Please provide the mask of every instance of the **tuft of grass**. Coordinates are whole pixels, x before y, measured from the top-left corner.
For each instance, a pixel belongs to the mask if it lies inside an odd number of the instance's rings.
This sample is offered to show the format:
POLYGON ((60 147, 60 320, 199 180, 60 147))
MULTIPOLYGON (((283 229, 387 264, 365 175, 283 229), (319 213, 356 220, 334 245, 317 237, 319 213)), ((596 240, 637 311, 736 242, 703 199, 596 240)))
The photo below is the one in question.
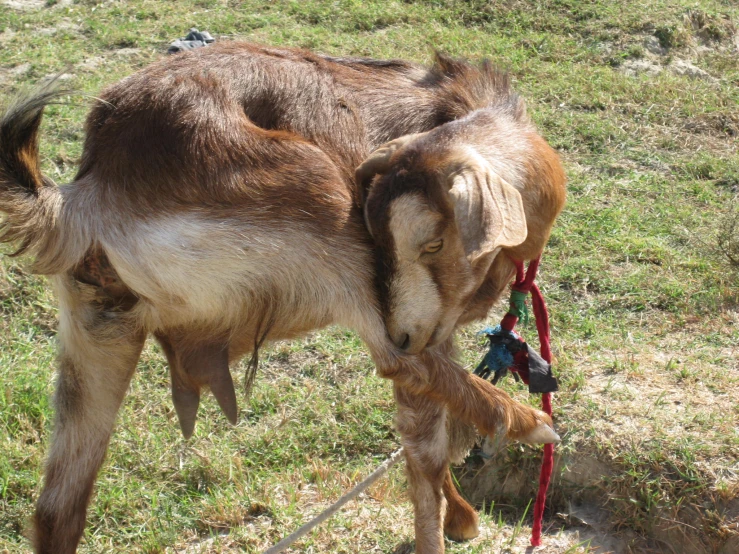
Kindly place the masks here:
POLYGON ((739 201, 734 200, 731 204, 728 212, 721 219, 717 241, 718 248, 728 261, 731 266, 735 268, 739 268, 739 201))

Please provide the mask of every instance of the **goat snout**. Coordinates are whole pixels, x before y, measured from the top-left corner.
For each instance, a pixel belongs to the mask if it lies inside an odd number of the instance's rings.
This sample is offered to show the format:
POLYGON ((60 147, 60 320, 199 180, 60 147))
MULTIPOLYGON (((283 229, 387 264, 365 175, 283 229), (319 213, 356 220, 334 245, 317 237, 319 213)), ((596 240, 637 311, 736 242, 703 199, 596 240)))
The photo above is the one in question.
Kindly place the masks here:
POLYGON ((406 351, 410 348, 413 343, 412 334, 404 329, 402 330, 389 330, 390 337, 393 343, 401 350, 406 351))
POLYGON ((422 330, 409 330, 403 329, 391 333, 390 335, 393 342, 398 348, 409 354, 417 354, 429 345, 430 333, 423 332, 422 330))
POLYGON ((410 346, 411 342, 410 335, 407 333, 403 334, 402 334, 396 343, 397 346, 403 350, 405 350, 410 346))

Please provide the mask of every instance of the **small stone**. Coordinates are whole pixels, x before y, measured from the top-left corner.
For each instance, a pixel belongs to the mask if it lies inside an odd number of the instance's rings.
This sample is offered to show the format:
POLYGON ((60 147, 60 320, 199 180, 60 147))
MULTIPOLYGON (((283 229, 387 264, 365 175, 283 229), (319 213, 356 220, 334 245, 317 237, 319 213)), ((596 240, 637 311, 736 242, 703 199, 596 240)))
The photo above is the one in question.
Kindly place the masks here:
POLYGON ((30 71, 31 67, 31 63, 24 63, 14 67, 8 71, 9 75, 14 77, 18 77, 22 76, 26 74, 30 71))
POLYGON ((684 60, 677 59, 672 61, 668 68, 672 73, 689 77, 694 79, 715 80, 708 72, 684 60))
POLYGON ((654 36, 647 36, 644 41, 644 46, 647 51, 653 54, 662 56, 666 54, 668 50, 662 46, 658 38, 654 36))
POLYGON ((663 67, 659 64, 646 59, 633 59, 624 61, 620 68, 621 71, 626 74, 632 76, 636 76, 640 74, 645 74, 649 76, 655 76, 662 72, 663 67))

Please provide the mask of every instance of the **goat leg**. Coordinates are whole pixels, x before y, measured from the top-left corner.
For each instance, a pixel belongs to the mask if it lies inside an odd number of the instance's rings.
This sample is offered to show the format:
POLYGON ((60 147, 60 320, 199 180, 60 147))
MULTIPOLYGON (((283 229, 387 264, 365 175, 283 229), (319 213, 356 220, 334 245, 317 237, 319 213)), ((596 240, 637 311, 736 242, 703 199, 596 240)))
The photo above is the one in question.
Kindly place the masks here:
POLYGON ((415 356, 397 355, 391 362, 386 358, 376 357, 380 374, 416 394, 425 395, 448 408, 451 414, 465 423, 475 425, 482 434, 494 436, 501 432, 511 439, 532 443, 550 443, 559 442, 559 436, 554 432, 551 418, 543 412, 522 404, 510 398, 505 392, 486 381, 464 370, 451 356, 452 347, 450 341, 428 349, 415 356))
POLYGON ((457 490, 450 470, 447 466, 442 490, 447 502, 447 507, 444 519, 444 532, 446 536, 455 541, 462 541, 469 540, 478 536, 479 532, 479 516, 472 506, 463 498, 457 490))
MULTIPOLYGON (((208 345, 198 350, 194 360, 193 370, 207 372, 203 377, 203 384, 207 384, 227 418, 232 424, 236 424, 238 420, 238 406, 233 382, 228 363, 228 343, 208 345)), ((189 367, 186 362, 184 366, 187 372, 189 367)))
POLYGON ((447 413, 446 408, 423 395, 418 395, 395 384, 394 389, 396 402, 398 407, 396 427, 401 436, 401 441, 404 447, 410 497, 413 502, 416 545, 416 554, 443 554, 444 550, 443 528, 446 503, 443 486, 448 471, 449 455, 446 423, 447 413))
POLYGON ((430 372, 430 383, 424 388, 427 395, 431 398, 446 405, 454 415, 463 421, 473 423, 481 433, 492 436, 502 432, 510 439, 535 444, 559 442, 559 438, 553 429, 553 422, 547 414, 513 400, 508 394, 484 380, 467 372, 451 359, 436 360, 437 366, 435 371, 430 372))
POLYGON ((170 372, 172 398, 174 407, 177 414, 181 430, 185 438, 189 439, 193 433, 200 400, 200 386, 194 386, 184 373, 170 337, 164 334, 158 333, 155 336, 166 356, 170 372))
POLYGON ((117 413, 127 390, 145 340, 145 334, 122 313, 105 311, 89 289, 65 281, 60 277, 57 282, 61 305, 60 313, 58 375, 56 386, 54 431, 46 467, 44 486, 38 500, 34 520, 34 546, 36 554, 73 554, 83 532, 87 506, 92 493, 97 472, 104 458, 117 413))
MULTIPOLYGON (((447 537, 456 541, 470 540, 479 534, 479 518, 475 509, 461 496, 456 487, 450 470, 447 466, 443 487, 443 492, 447 502, 447 508, 444 520, 444 532, 447 537)), ((449 460, 451 464, 461 464, 477 440, 477 432, 473 425, 465 424, 450 414, 447 418, 447 429, 449 460)))
POLYGON ((415 518, 416 553, 421 554, 444 553, 443 533, 453 540, 467 540, 478 536, 478 514, 461 496, 455 487, 448 464, 463 455, 459 448, 463 441, 465 452, 474 438, 474 433, 463 432, 464 437, 454 436, 462 426, 450 417, 446 408, 423 395, 417 395, 396 385, 394 391, 398 410, 396 425, 404 447, 410 494, 414 506, 415 518))

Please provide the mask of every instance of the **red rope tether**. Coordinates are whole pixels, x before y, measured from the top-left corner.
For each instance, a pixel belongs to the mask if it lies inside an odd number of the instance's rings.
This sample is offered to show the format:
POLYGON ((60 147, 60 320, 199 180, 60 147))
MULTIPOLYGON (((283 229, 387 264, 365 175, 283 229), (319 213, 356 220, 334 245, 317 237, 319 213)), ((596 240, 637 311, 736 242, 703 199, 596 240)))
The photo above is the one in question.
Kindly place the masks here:
MULTIPOLYGON (((514 261, 517 271, 516 280, 512 286, 513 290, 525 293, 531 293, 532 303, 540 345, 540 354, 545 361, 551 364, 552 360, 550 341, 549 319, 544 298, 539 288, 534 282, 539 265, 540 257, 530 261, 525 273, 523 262, 519 261, 514 261)), ((539 482, 539 487, 534 507, 534 519, 530 541, 532 546, 539 546, 541 542, 542 523, 547 493, 553 469, 553 462, 554 444, 545 444, 544 449, 539 482)), ((501 322, 501 327, 508 331, 512 331, 518 320, 517 316, 508 312, 501 322)), ((551 417, 552 413, 551 393, 543 393, 542 398, 542 410, 551 417)))
MULTIPOLYGON (((545 444, 540 473, 539 488, 534 507, 534 520, 531 539, 532 546, 539 546, 541 542, 542 523, 547 493, 553 470, 553 464, 554 444, 545 444)), ((547 363, 551 364, 552 360, 550 340, 549 318, 543 296, 537 285, 533 284, 532 289, 532 302, 540 344, 540 354, 547 363)), ((542 410, 551 417, 552 413, 551 393, 542 393, 542 410)))

